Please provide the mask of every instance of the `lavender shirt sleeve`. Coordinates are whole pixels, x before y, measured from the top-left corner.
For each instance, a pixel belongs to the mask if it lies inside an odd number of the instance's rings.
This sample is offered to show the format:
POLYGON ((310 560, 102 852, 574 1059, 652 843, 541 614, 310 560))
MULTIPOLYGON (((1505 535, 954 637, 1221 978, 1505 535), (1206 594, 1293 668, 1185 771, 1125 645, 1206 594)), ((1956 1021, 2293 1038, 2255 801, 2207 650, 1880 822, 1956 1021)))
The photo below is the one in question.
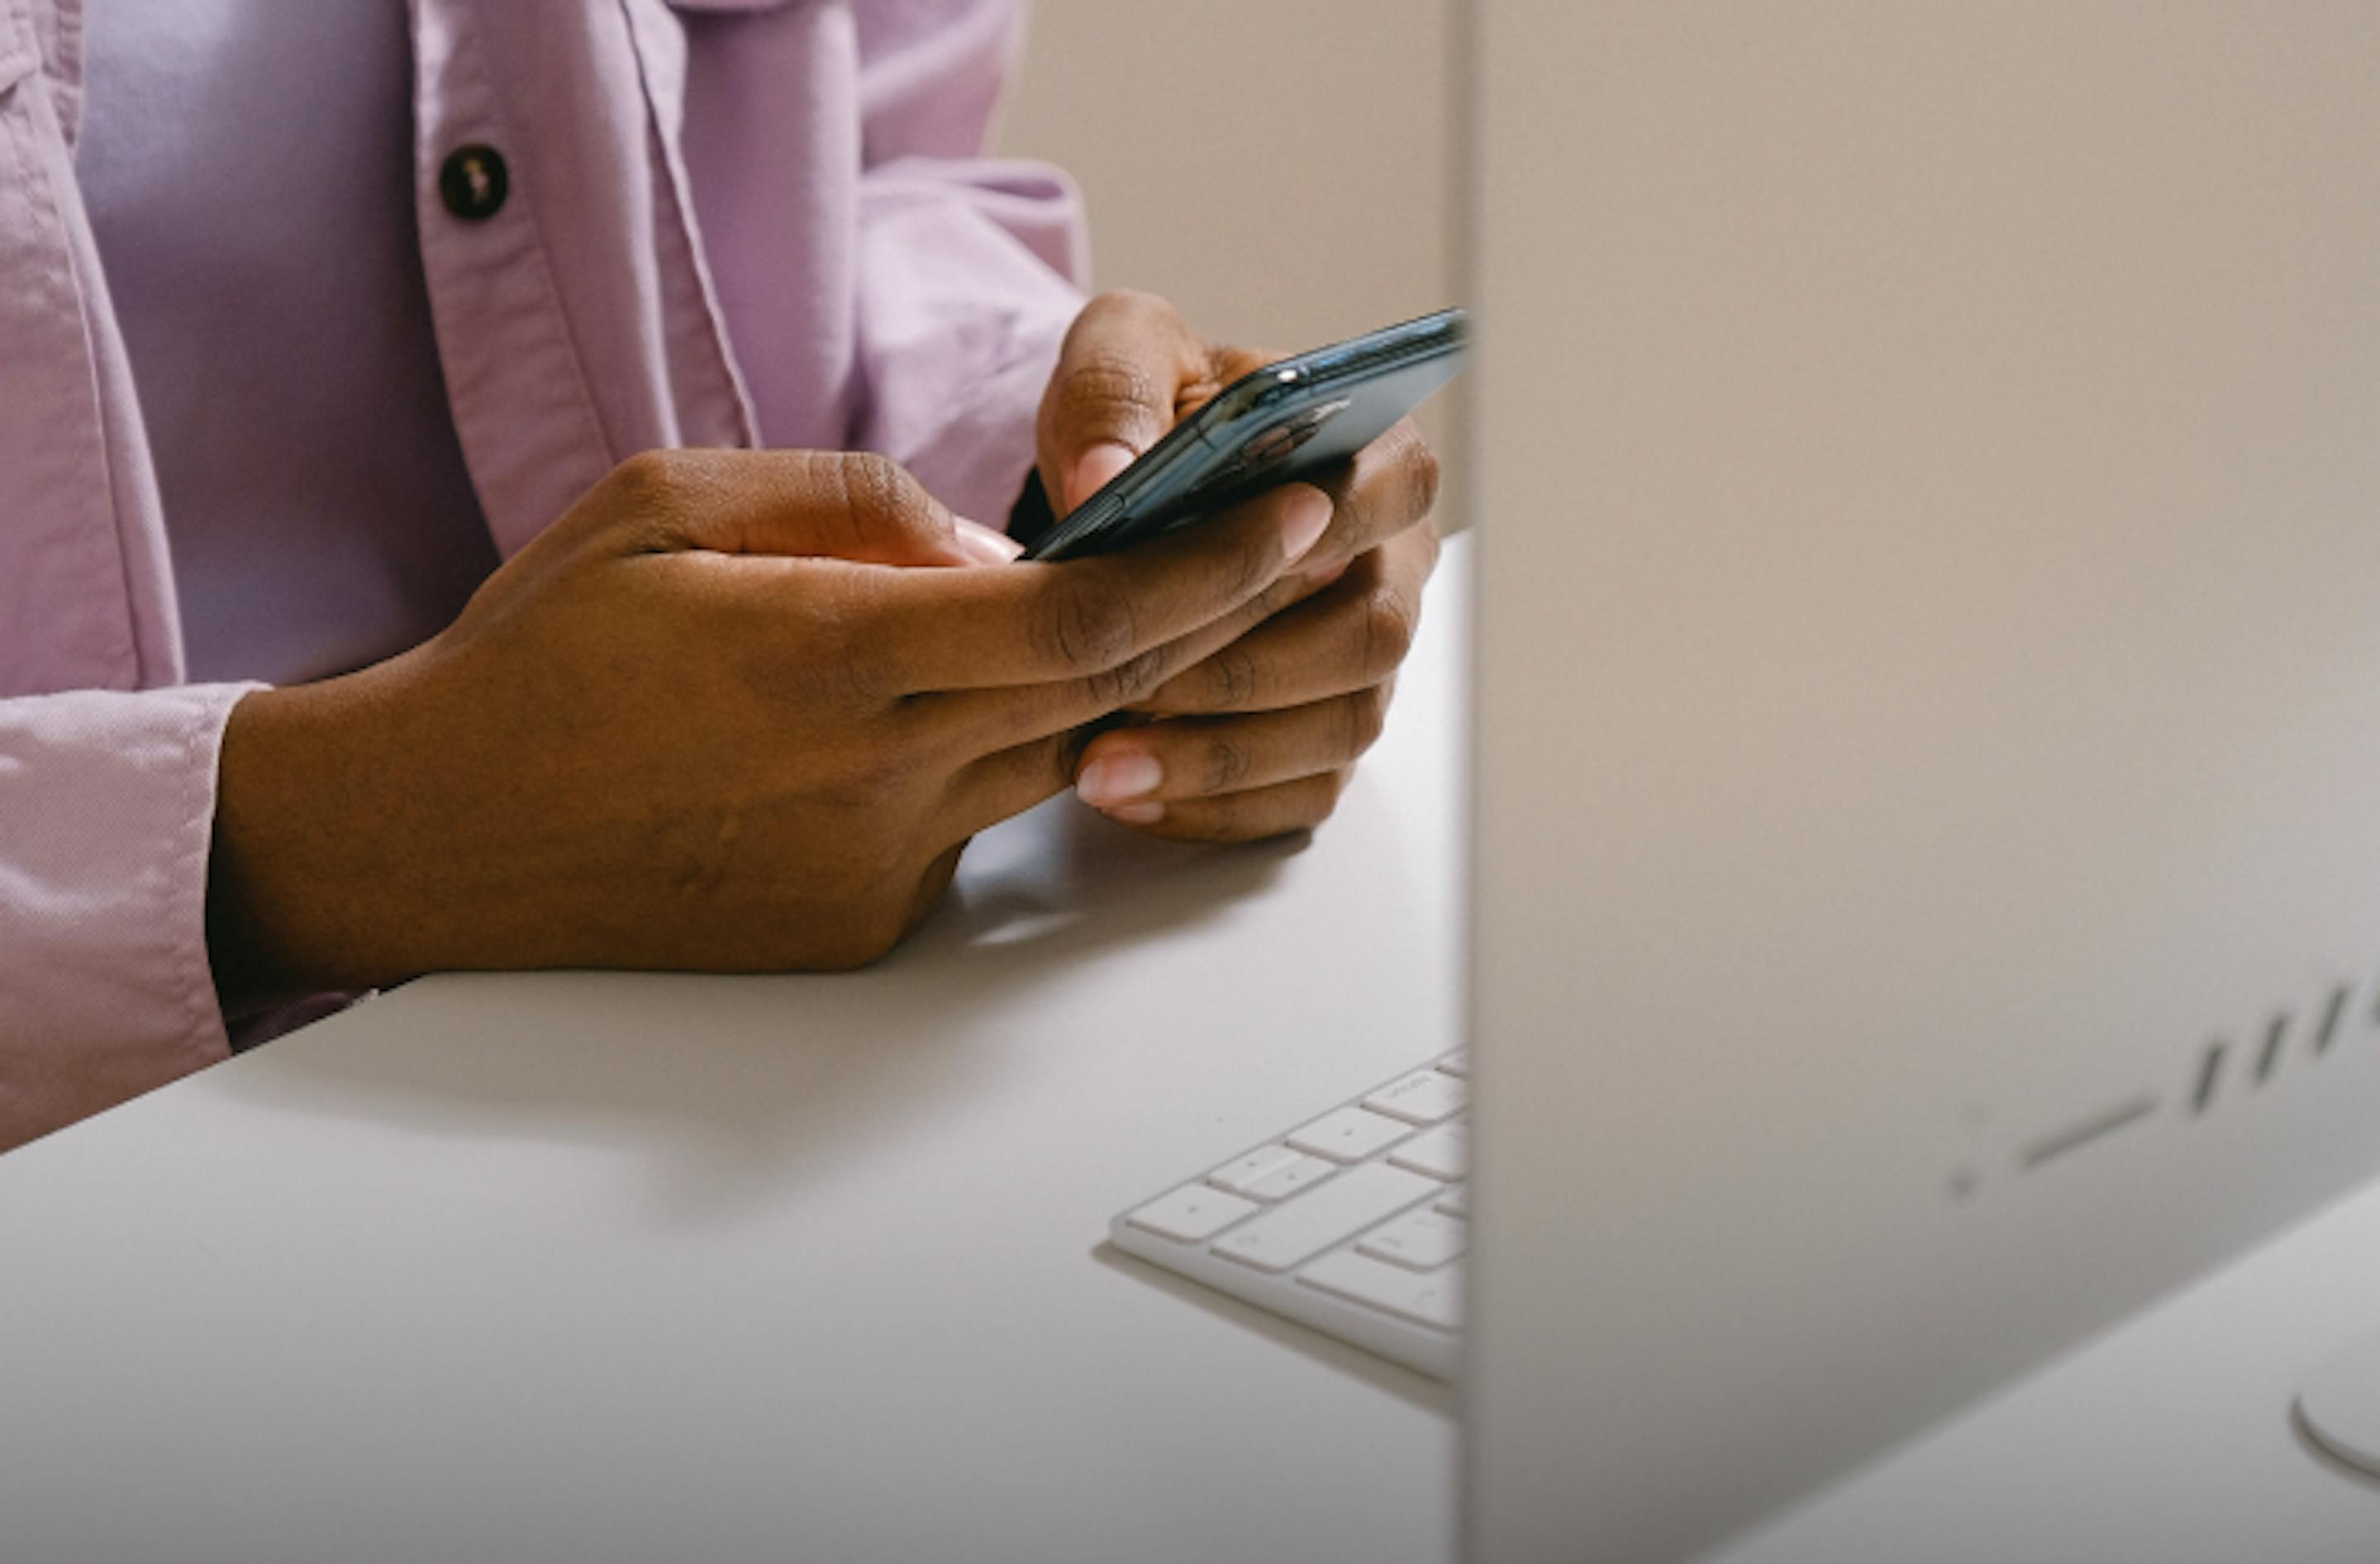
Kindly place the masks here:
POLYGON ((137 685, 174 683, 182 674, 164 536, 124 352, 71 171, 71 144, 79 84, 71 30, 46 0, 0 15, 0 1150, 221 1059, 227 1051, 204 944, 204 886, 217 747, 225 719, 246 686, 195 686, 129 693, 137 685))
POLYGON ((989 524, 1004 519, 1033 462, 1033 417, 1086 273, 1081 200, 1065 175, 1040 164, 982 159, 982 140, 1023 36, 1022 0, 874 0, 860 6, 789 4, 783 0, 672 0, 687 25, 684 145, 716 294, 765 444, 874 449, 901 460, 952 508, 989 524))
POLYGON ((231 708, 250 686, 216 684, 135 693, 90 690, 0 701, 0 1149, 18 1144, 225 1057, 228 1049, 206 952, 204 898, 218 746, 231 708))
POLYGON ((1022 31, 1023 7, 1005 0, 972 0, 964 6, 870 7, 860 12, 862 155, 856 263, 859 379, 864 388, 856 443, 893 455, 955 510, 992 526, 1004 522, 1033 461, 1033 418, 1065 331, 1082 304, 1078 285, 1087 274, 1080 199, 1070 180, 1053 167, 977 156, 1022 31))

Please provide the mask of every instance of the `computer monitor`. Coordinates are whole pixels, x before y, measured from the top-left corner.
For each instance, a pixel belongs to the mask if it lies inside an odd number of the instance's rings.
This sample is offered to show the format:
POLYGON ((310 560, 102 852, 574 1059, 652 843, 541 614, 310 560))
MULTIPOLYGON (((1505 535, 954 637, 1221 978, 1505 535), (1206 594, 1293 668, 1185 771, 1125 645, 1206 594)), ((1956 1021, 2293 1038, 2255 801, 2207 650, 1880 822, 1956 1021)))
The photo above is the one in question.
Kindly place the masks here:
POLYGON ((1471 503, 1481 531, 1475 982, 1480 1240, 1474 1253, 1465 1527, 1478 1560, 1671 1560, 1713 1547, 2380 1169, 2380 4, 2212 0, 1808 0, 1784 6, 1665 0, 1474 0, 1476 371, 1471 503))

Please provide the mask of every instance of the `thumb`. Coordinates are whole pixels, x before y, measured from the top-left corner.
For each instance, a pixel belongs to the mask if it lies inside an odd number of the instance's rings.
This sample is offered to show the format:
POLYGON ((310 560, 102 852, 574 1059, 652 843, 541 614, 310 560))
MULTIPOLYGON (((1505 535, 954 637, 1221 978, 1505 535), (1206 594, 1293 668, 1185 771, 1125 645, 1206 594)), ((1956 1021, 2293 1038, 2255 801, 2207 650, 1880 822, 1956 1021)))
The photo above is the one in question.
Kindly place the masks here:
POLYGON ((958 521, 900 465, 879 455, 797 450, 734 451, 658 451, 631 460, 615 476, 629 486, 628 504, 643 516, 647 548, 759 555, 824 557, 896 565, 955 565, 989 563, 999 547, 990 529, 958 521))
POLYGON ((1204 385, 1212 373, 1208 350, 1167 301, 1145 293, 1110 293, 1093 299, 1076 318, 1065 339, 1037 421, 1037 457, 1043 485, 1062 516, 1077 507, 1172 427, 1183 392, 1204 385))

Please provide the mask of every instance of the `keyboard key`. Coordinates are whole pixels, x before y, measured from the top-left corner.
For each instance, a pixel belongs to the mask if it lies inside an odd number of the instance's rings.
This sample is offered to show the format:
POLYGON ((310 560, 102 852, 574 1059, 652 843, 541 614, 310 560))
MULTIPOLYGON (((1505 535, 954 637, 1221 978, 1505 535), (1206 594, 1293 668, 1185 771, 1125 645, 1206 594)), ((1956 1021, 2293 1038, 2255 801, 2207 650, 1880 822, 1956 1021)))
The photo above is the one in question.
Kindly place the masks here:
POLYGON ((1433 1124, 1462 1111, 1467 1101, 1467 1087, 1462 1080, 1432 1069, 1408 1075, 1366 1098, 1363 1107, 1417 1124, 1433 1124))
POLYGON ((1458 1329, 1461 1322, 1461 1267, 1449 1267, 1434 1273, 1419 1274, 1349 1251, 1331 1254, 1297 1275, 1298 1282, 1419 1323, 1447 1330, 1458 1329))
POLYGON ((1322 1158, 1293 1154, 1293 1159, 1275 1168, 1241 1192, 1256 1199, 1269 1203, 1278 1201, 1337 1172, 1338 1165, 1322 1158))
POLYGON ((1208 1182, 1227 1191, 1245 1195, 1252 1194, 1253 1187, 1278 1170, 1308 1159, 1286 1146, 1277 1145, 1261 1148, 1208 1174, 1208 1182))
POLYGON ((1262 1271, 1281 1272, 1399 1212, 1437 1194, 1442 1185, 1409 1171, 1377 1161, 1349 1170, 1290 1201, 1272 1207, 1226 1235, 1213 1251, 1262 1271))
POLYGON ((1338 1109, 1289 1135, 1289 1145, 1341 1163, 1354 1163, 1413 1133, 1411 1124, 1351 1106, 1338 1109))
POLYGON ((1471 1051, 1465 1048, 1437 1061, 1435 1068, 1446 1073, 1459 1077, 1467 1078, 1471 1072, 1470 1064, 1471 1051))
POLYGON ((1435 1127, 1414 1136, 1391 1154, 1390 1161, 1435 1178, 1449 1180, 1463 1178, 1467 1169, 1468 1122, 1456 1120, 1435 1127))
POLYGON ((1198 1183, 1175 1191, 1135 1211, 1128 1219, 1133 1225, 1179 1242, 1198 1243, 1260 1207, 1256 1203, 1198 1183))
POLYGON ((1364 1236, 1356 1245, 1360 1252, 1412 1270, 1432 1270, 1461 1255, 1467 1247, 1468 1223, 1463 1219, 1426 1208, 1410 1211, 1364 1236))
POLYGON ((1470 1208, 1467 1184, 1461 1184, 1450 1188, 1433 1203, 1433 1209, 1451 1216, 1467 1218, 1470 1208))

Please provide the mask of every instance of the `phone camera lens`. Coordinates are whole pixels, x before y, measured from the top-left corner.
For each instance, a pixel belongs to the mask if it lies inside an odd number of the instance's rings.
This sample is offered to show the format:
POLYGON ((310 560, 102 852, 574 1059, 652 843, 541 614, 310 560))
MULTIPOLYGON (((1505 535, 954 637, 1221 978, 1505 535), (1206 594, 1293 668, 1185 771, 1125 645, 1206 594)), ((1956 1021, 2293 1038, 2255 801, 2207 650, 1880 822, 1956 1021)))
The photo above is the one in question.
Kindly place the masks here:
POLYGON ((1329 420, 1351 405, 1343 400, 1305 410, 1252 437, 1241 449, 1239 461, 1251 465, 1270 463, 1287 456, 1310 441, 1329 420))

